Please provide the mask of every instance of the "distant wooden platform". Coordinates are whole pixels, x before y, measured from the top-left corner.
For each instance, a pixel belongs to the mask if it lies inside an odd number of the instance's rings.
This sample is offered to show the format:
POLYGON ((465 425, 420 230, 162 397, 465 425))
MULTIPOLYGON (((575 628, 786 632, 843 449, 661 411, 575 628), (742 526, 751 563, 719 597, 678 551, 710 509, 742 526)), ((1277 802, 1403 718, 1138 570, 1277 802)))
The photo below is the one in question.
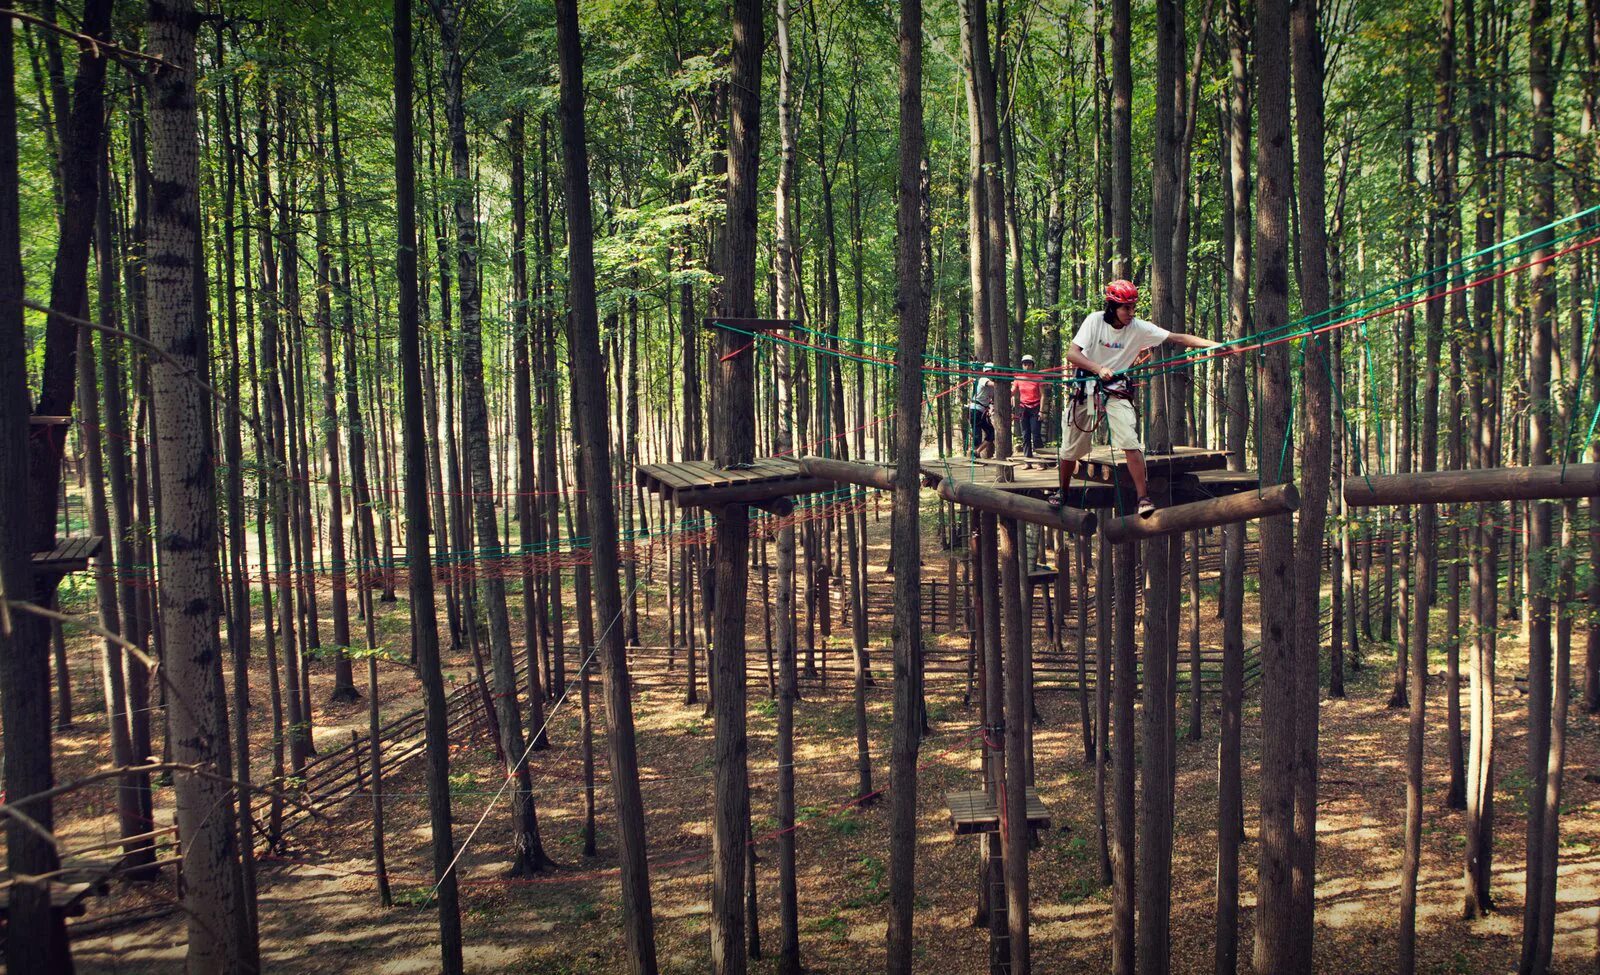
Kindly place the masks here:
MULTIPOLYGON (((951 822, 957 836, 997 831, 999 827, 999 812, 989 795, 983 790, 950 791, 946 796, 951 822)), ((1051 827, 1050 815, 1033 787, 1027 787, 1026 792, 1027 817, 1029 828, 1046 829, 1051 827)))
MULTIPOLYGON (((111 878, 121 861, 115 860, 98 860, 94 861, 77 861, 63 865, 59 872, 48 880, 52 910, 63 917, 79 917, 86 913, 85 900, 91 896, 103 896, 109 892, 111 878)), ((0 897, 0 921, 6 920, 9 912, 9 892, 0 897)), ((0 874, 0 884, 8 884, 10 880, 8 875, 0 874)))
POLYGON ((793 496, 837 490, 838 486, 834 481, 805 475, 796 462, 785 458, 760 458, 747 467, 729 469, 719 468, 709 461, 684 461, 639 466, 636 470, 636 484, 671 501, 680 507, 716 507, 732 503, 759 504, 793 496))
POLYGON ((31 563, 34 570, 41 573, 66 574, 86 570, 89 560, 98 556, 103 548, 104 540, 102 536, 79 536, 61 539, 54 550, 33 553, 31 563))

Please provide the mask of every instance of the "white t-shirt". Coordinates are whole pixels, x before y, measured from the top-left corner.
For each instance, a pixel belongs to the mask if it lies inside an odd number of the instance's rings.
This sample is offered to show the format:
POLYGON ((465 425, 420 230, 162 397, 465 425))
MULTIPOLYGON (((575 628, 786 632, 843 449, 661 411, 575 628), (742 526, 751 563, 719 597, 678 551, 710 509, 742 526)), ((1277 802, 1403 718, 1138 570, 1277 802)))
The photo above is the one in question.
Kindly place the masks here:
POLYGON ((970 409, 987 411, 991 404, 993 392, 993 381, 985 376, 980 376, 976 381, 972 398, 969 404, 970 409))
POLYGON ((1107 322, 1102 311, 1095 311, 1086 316, 1071 341, 1090 360, 1115 372, 1120 372, 1131 366, 1140 353, 1165 342, 1172 333, 1148 321, 1135 317, 1130 324, 1119 329, 1107 322))

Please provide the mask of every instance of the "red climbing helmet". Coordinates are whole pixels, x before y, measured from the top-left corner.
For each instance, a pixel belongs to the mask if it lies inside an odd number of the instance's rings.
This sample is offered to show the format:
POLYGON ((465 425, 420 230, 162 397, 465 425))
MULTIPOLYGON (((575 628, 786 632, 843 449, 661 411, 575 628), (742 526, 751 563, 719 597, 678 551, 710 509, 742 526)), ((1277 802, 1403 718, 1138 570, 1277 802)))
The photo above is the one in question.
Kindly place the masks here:
POLYGON ((1107 284, 1104 290, 1104 296, 1107 301, 1130 305, 1137 304, 1139 296, 1138 288, 1130 281, 1123 279, 1118 279, 1107 284))

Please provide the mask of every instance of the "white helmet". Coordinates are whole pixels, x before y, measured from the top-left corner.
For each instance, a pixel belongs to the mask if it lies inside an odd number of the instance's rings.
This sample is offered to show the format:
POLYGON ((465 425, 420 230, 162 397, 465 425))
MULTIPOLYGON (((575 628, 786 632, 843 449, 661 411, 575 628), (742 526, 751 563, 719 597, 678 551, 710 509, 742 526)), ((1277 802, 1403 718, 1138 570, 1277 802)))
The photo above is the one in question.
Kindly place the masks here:
POLYGON ((991 361, 984 363, 982 367, 983 371, 993 371, 995 368, 995 363, 991 361))
POLYGON ((1030 354, 1026 354, 1022 356, 1021 361, 1024 364, 1030 364, 1035 362, 1034 356, 1030 354))

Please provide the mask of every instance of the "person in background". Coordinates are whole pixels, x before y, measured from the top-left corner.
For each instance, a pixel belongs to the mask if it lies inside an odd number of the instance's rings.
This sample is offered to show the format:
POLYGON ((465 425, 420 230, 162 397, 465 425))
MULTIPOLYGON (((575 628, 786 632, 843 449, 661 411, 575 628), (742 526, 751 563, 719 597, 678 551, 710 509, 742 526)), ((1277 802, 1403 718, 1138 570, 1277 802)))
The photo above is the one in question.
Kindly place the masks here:
POLYGON ((1012 403, 1020 422, 1022 451, 1025 456, 1032 457, 1036 449, 1043 446, 1042 423, 1045 383, 1042 376, 1035 372, 1035 358, 1031 355, 1023 355, 1021 362, 1021 372, 1014 377, 1012 384, 1012 403))
POLYGON ((994 451, 995 433, 991 415, 993 405, 994 383, 990 375, 995 367, 994 362, 985 362, 982 367, 982 374, 975 381, 972 396, 967 408, 968 420, 974 457, 983 458, 992 457, 994 451))
POLYGON ((1078 461, 1090 452, 1093 434, 1101 415, 1108 422, 1111 448, 1124 450, 1137 498, 1138 515, 1146 518, 1157 509, 1149 495, 1146 469, 1135 409, 1136 383, 1122 374, 1146 351, 1168 342, 1196 349, 1218 348, 1221 344, 1202 337, 1169 331, 1134 315, 1139 295, 1137 287, 1127 280, 1115 280, 1104 288, 1104 310, 1090 313, 1080 325, 1066 354, 1068 362, 1077 368, 1081 381, 1071 396, 1071 407, 1062 409, 1062 440, 1059 452, 1059 492, 1048 499, 1057 507, 1065 501, 1078 461))

